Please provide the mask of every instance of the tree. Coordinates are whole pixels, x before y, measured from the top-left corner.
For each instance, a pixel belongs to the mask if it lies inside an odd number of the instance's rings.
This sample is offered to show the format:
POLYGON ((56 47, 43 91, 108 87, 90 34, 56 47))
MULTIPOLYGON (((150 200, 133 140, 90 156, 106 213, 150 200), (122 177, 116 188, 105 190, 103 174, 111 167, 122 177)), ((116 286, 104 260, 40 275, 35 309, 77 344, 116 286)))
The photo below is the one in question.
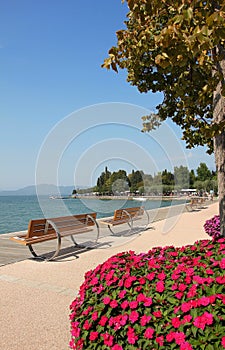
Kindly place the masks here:
POLYGON ((162 103, 156 107, 158 112, 144 117, 144 130, 149 131, 160 125, 161 121, 170 118, 183 129, 183 138, 186 142, 188 149, 197 145, 208 145, 208 152, 214 151, 218 176, 219 194, 219 203, 221 232, 225 237, 225 87, 225 0, 208 0, 204 1, 198 0, 127 0, 129 11, 125 24, 127 29, 117 31, 117 46, 112 47, 109 51, 109 57, 105 59, 103 67, 110 68, 116 71, 118 67, 122 69, 127 69, 127 79, 130 84, 136 86, 140 92, 162 92, 164 97, 162 103))
POLYGON ((203 181, 210 180, 211 178, 211 173, 206 164, 204 163, 200 163, 200 164, 197 169, 197 180, 199 181, 203 181))
POLYGON ((189 182, 189 172, 188 168, 184 166, 179 166, 181 167, 174 167, 174 176, 175 184, 177 189, 188 188, 189 182))
POLYGON ((190 188, 193 188, 194 184, 194 183, 196 180, 196 178, 195 173, 193 169, 192 168, 189 174, 189 180, 190 188))
POLYGON ((132 173, 128 175, 128 176, 130 183, 130 190, 131 192, 135 192, 140 188, 138 187, 143 186, 143 174, 138 170, 136 171, 132 170, 132 173))

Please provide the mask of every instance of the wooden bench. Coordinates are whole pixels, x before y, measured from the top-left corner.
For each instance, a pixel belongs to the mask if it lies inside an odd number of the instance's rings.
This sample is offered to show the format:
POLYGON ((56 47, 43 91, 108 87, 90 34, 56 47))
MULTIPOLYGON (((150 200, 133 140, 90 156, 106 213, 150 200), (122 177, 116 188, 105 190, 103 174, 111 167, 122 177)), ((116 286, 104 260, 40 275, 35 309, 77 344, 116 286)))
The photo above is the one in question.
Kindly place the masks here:
POLYGON ((32 245, 39 243, 45 242, 51 240, 57 239, 57 247, 55 252, 50 258, 46 258, 47 261, 54 259, 58 254, 60 250, 61 246, 61 240, 63 237, 70 236, 72 241, 75 246, 80 246, 75 242, 74 235, 85 233, 93 230, 96 225, 97 233, 95 241, 96 244, 99 236, 99 227, 96 218, 97 214, 94 213, 76 215, 52 218, 47 219, 47 218, 31 220, 28 225, 28 230, 26 234, 10 237, 10 240, 23 245, 27 246, 32 254, 36 258, 40 258, 33 249, 32 245))
POLYGON ((143 218, 144 214, 146 214, 147 218, 147 224, 141 229, 145 230, 147 227, 149 223, 149 217, 148 213, 145 209, 145 208, 141 206, 142 207, 135 207, 119 209, 115 210, 113 218, 100 220, 99 222, 103 224, 107 225, 112 234, 116 234, 115 233, 111 227, 124 224, 128 224, 129 228, 130 228, 129 232, 133 231, 134 226, 133 225, 135 220, 139 220, 139 219, 143 218))

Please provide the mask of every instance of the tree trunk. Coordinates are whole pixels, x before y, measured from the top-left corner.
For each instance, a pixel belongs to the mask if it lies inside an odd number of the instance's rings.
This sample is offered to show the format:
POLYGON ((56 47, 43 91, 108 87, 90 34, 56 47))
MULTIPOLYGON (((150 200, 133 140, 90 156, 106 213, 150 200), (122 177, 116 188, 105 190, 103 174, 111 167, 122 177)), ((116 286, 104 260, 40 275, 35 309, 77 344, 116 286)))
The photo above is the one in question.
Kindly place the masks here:
MULTIPOLYGON (((225 237, 225 130, 223 129, 221 133, 217 135, 214 139, 214 145, 215 159, 218 177, 219 206, 219 207, 221 234, 225 237)), ((223 79, 219 83, 214 93, 213 102, 213 120, 215 124, 220 122, 225 121, 225 97, 221 95, 222 87, 225 82, 225 50, 222 46, 218 46, 216 54, 223 55, 223 60, 217 63, 217 68, 223 76, 223 79)))

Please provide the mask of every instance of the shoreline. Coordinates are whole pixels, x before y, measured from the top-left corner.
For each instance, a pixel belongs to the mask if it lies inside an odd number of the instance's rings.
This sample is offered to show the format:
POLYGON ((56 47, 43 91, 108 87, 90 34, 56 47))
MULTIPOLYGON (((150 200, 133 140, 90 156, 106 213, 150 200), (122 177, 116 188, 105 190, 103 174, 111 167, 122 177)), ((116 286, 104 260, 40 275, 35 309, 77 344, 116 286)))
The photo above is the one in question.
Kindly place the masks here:
MULTIPOLYGON (((9 237, 17 235, 26 233, 27 230, 19 230, 21 231, 16 231, 5 233, 0 234, 0 267, 6 265, 11 264, 28 259, 32 258, 30 253, 28 247, 23 246, 15 243, 9 240, 9 237)), ((161 207, 147 210, 150 217, 150 225, 163 220, 169 220, 169 218, 172 223, 174 217, 178 217, 184 213, 188 211, 185 204, 180 204, 161 207)), ((117 239, 109 235, 108 228, 100 225, 100 240, 103 239, 103 243, 106 239, 106 237, 110 237, 113 246, 118 245, 117 239)), ((127 238, 123 240, 125 244, 132 240, 134 237, 127 238)), ((210 206, 218 201, 211 202, 209 201, 205 203, 206 206, 210 206)), ((51 245, 52 249, 55 249, 56 244, 54 239, 51 245)), ((101 218, 97 218, 97 222, 100 222, 101 218)), ((106 217, 103 219, 111 218, 111 217, 106 217)))
POLYGON ((121 244, 100 247, 79 253, 73 251, 69 256, 50 262, 36 261, 32 259, 28 259, 0 267, 1 304, 3 316, 0 320, 2 335, 0 341, 1 348, 5 350, 34 350, 38 349, 45 350, 68 349, 70 337, 69 306, 76 296, 86 273, 105 261, 110 257, 119 253, 132 250, 137 254, 148 251, 157 246, 180 246, 192 244, 198 240, 211 239, 205 232, 203 226, 206 220, 219 213, 218 202, 214 202, 199 210, 183 212, 173 217, 167 215, 164 219, 156 221, 150 228, 133 237, 128 241, 121 240, 121 244))

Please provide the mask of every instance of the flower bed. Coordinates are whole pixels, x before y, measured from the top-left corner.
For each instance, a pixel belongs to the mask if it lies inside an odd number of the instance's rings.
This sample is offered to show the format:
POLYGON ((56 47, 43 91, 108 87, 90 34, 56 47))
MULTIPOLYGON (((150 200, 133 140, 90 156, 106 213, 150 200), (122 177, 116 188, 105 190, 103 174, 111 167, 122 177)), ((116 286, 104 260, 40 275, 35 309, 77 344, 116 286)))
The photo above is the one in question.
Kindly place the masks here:
POLYGON ((220 229, 220 217, 219 215, 215 215, 215 216, 205 222, 204 227, 205 231, 207 234, 215 239, 219 238, 221 236, 220 229))
POLYGON ((71 338, 70 345, 71 349, 84 349, 139 350, 172 349, 189 350, 193 349, 216 350, 225 349, 225 256, 225 239, 221 238, 216 241, 204 240, 181 248, 169 247, 157 247, 146 253, 136 255, 133 251, 118 254, 112 257, 92 270, 86 273, 84 282, 80 288, 79 295, 71 304, 71 338))

